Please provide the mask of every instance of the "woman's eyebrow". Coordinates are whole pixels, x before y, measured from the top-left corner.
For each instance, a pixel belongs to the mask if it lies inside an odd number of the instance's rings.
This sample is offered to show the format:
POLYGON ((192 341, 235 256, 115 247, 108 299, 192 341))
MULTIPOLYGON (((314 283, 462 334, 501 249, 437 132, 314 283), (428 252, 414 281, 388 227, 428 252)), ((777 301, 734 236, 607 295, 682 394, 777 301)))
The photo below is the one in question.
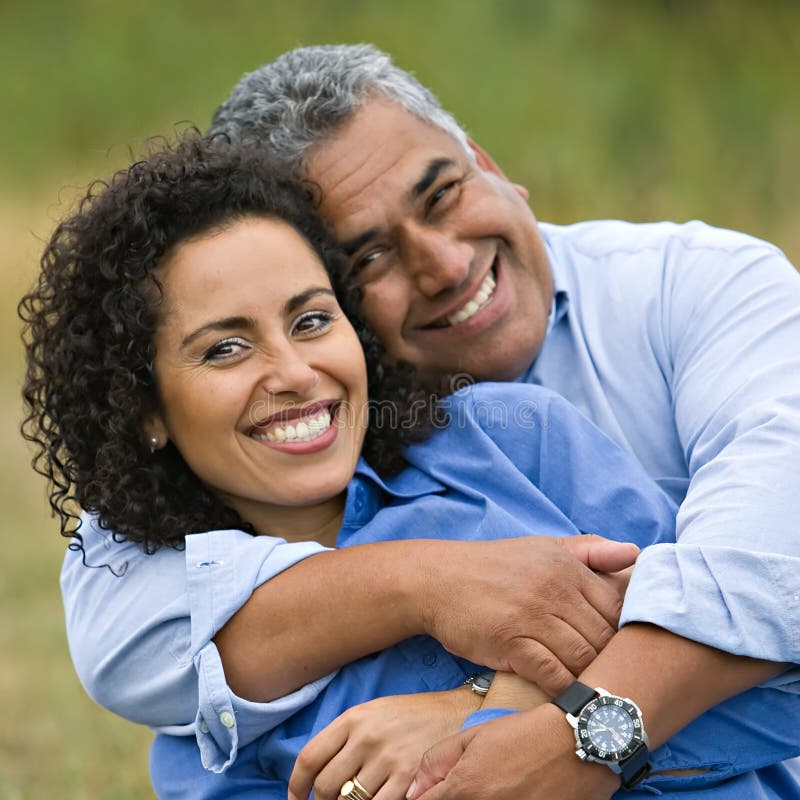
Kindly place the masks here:
POLYGON ((321 294, 331 296, 335 298, 335 294, 330 287, 311 287, 296 295, 287 300, 284 306, 284 315, 290 314, 297 309, 313 298, 321 294))
POLYGON ((229 331, 235 329, 253 329, 256 325, 255 320, 249 317, 239 316, 235 316, 212 321, 198 328, 184 338, 181 344, 182 349, 187 347, 206 333, 214 331, 229 331))

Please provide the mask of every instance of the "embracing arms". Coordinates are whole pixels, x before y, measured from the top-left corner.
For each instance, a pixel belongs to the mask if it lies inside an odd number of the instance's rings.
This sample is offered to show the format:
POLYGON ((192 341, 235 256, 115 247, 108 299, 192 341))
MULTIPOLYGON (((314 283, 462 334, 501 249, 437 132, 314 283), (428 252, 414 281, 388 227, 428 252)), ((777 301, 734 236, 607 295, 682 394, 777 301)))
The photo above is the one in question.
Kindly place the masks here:
POLYGON ((431 540, 378 543, 326 553, 298 564, 260 587, 215 637, 232 690, 249 700, 264 701, 283 695, 351 661, 413 635, 428 633, 452 652, 491 667, 516 672, 555 691, 591 661, 613 635, 623 594, 591 570, 614 571, 628 566, 637 556, 637 548, 589 536, 560 539, 537 537, 490 542, 451 542, 431 540), (303 626, 287 625, 286 620, 303 620, 303 626))

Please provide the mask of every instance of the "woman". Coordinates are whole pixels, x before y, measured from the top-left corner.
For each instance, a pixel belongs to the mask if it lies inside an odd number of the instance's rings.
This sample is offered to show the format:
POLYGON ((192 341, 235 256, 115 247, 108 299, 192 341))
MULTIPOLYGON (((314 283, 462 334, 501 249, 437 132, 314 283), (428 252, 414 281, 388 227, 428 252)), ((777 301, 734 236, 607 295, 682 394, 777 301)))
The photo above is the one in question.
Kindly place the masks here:
MULTIPOLYGON (((39 286, 20 305, 28 326, 27 437, 41 447, 36 467, 52 482, 51 503, 78 549, 110 528, 136 551, 127 563, 165 546, 189 548, 239 531, 299 545, 353 546, 427 532, 443 538, 491 538, 541 533, 562 537, 591 529, 641 546, 674 538, 674 505, 620 451, 563 401, 535 387, 486 385, 436 404, 402 367, 389 370, 373 337, 358 321, 355 293, 331 284, 336 258, 303 190, 277 175, 261 154, 192 138, 137 163, 86 199, 79 213, 59 226, 45 253, 39 286), (369 414, 368 397, 390 401, 394 419, 369 414), (76 531, 76 505, 92 511, 90 525, 76 531), (523 419, 493 414, 526 409, 523 419)), ((298 753, 315 733, 291 785, 302 796, 314 780, 318 798, 332 796, 352 777, 380 799, 403 796, 422 751, 461 725, 479 703, 463 682, 477 666, 452 656, 429 638, 404 641, 303 687, 292 705, 235 702, 225 686, 222 712, 201 700, 195 728, 200 749, 187 740, 159 738, 153 758, 154 784, 162 797, 284 796, 298 753), (199 752, 208 763, 235 764, 220 777, 201 770, 199 752), (348 707, 401 692, 368 705, 327 727, 348 707), (360 735, 379 726, 385 734, 377 738, 360 735)), ((503 678, 490 690, 490 705, 540 702, 511 678, 503 678)), ((692 769, 709 760, 692 745, 678 761, 670 750, 654 754, 653 768, 692 769)), ((275 654, 276 682, 299 651, 335 650, 335 644, 295 638, 290 652, 275 654)), ((203 685, 215 656, 211 632, 194 652, 203 685)), ((188 722, 155 709, 141 709, 141 720, 164 726, 188 722)), ((710 713, 686 730, 703 742, 707 717, 724 732, 726 717, 710 713)), ((766 764, 795 754, 777 743, 766 764)), ((604 772, 600 781, 610 797, 617 780, 604 772)), ((716 741, 738 752, 742 741, 718 736, 716 741)), ((345 648, 328 670, 354 660, 345 648)), ((202 572, 221 566, 210 558, 197 564, 202 572)), ((203 613, 192 607, 192 636, 203 613)), ((157 669, 144 663, 142 681, 157 669)), ((91 550, 81 559, 97 567, 91 550)), ((107 600, 113 607, 113 574, 107 600)))

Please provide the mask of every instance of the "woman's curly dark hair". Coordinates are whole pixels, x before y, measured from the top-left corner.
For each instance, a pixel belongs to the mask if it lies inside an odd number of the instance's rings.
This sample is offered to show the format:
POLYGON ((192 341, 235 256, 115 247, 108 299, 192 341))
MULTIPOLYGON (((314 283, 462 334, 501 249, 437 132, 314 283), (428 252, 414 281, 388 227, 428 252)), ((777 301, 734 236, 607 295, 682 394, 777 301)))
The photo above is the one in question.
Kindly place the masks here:
POLYGON ((161 140, 144 159, 115 174, 109 182, 93 182, 75 214, 58 225, 43 254, 38 284, 19 303, 28 363, 23 391, 26 412, 22 435, 36 446, 33 468, 50 481, 49 503, 60 519, 61 535, 77 538, 71 546, 81 550, 78 508, 95 512, 102 527, 153 552, 162 545, 181 546, 187 533, 231 527, 256 532, 200 482, 171 443, 152 455, 143 436, 143 420, 157 408, 158 396, 153 372, 155 316, 152 289, 161 292, 153 273, 167 252, 181 242, 250 215, 282 219, 296 229, 316 251, 328 271, 340 303, 356 329, 366 354, 370 398, 391 400, 398 412, 395 425, 377 428, 371 420, 363 454, 375 468, 388 474, 402 467, 401 445, 426 437, 437 410, 435 397, 423 389, 410 366, 384 364, 384 350, 359 315, 359 289, 345 284, 339 256, 314 208, 314 189, 278 169, 264 151, 252 146, 234 145, 222 138, 206 139, 193 130, 171 145, 161 140))

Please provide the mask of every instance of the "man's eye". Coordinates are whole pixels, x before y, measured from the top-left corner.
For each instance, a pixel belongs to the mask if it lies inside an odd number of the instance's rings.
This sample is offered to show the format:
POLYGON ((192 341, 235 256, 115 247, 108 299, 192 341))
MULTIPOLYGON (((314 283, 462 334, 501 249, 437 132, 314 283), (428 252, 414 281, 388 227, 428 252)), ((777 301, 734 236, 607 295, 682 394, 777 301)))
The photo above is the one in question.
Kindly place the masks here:
POLYGON ((456 181, 451 181, 439 187, 428 197, 427 204, 428 211, 438 204, 456 187, 457 183, 456 181))
POLYGON ((385 248, 370 251, 354 260, 350 269, 350 276, 357 279, 363 283, 368 282, 374 278, 380 271, 379 266, 382 262, 381 258, 386 252, 385 248))
POLYGON ((221 362, 232 359, 246 350, 249 350, 249 345, 244 340, 237 338, 230 338, 221 341, 215 344, 206 351, 203 357, 203 362, 221 362))
POLYGON ((317 310, 319 311, 308 311, 298 317, 291 326, 291 334, 303 337, 312 337, 320 335, 328 330, 335 320, 335 316, 329 312, 317 310))

